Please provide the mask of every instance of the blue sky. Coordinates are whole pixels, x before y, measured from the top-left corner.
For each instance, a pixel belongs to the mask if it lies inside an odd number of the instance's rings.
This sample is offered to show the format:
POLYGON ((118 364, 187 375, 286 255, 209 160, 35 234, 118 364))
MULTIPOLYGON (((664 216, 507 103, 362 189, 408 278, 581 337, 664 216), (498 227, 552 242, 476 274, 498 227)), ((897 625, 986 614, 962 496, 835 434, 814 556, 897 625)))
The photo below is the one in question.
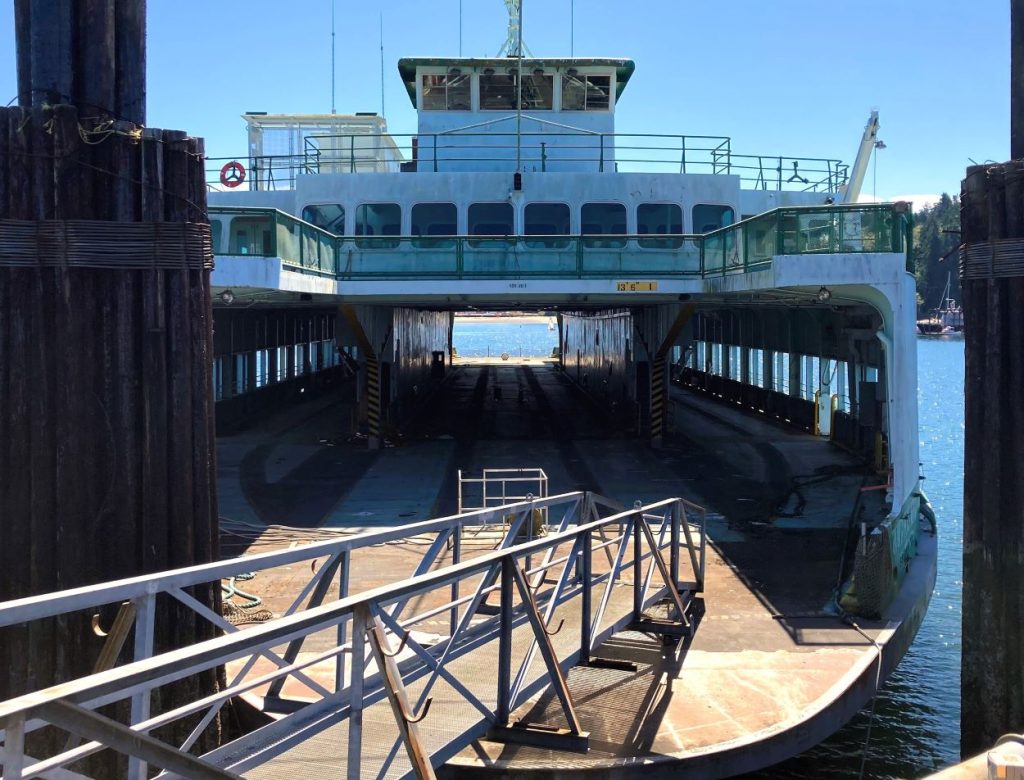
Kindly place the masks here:
MULTIPOLYGON (((636 59, 637 70, 617 109, 619 132, 731 135, 733 152, 852 159, 869 110, 879 108, 885 149, 878 154, 877 181, 878 198, 956 191, 968 160, 1003 160, 1009 157, 1009 0, 793 0, 713 2, 706 0, 575 0, 575 54, 585 56, 624 56, 636 59)), ((330 112, 330 0, 149 0, 148 118, 151 126, 186 130, 206 138, 209 156, 245 156, 244 122, 238 116, 246 110, 307 113, 330 112)), ((379 15, 384 14, 384 107, 392 133, 414 132, 415 116, 394 66, 400 56, 458 54, 460 0, 337 0, 337 106, 339 113, 381 110, 379 15)), ((570 46, 570 0, 524 0, 525 41, 536 56, 565 56, 570 46)), ((462 0, 464 55, 495 55, 504 40, 506 17, 502 0, 462 0)), ((5 3, 0 15, 0 98, 5 102, 16 93, 12 3, 5 3)), ((871 196, 871 169, 863 191, 871 196)))

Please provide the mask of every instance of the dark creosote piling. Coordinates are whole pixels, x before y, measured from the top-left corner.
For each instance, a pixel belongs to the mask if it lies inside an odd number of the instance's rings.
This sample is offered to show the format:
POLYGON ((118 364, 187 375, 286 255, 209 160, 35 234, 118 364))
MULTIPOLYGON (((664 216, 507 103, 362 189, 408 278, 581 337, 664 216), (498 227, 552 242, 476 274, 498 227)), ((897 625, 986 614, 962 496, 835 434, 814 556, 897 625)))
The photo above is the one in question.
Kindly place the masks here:
MULTIPOLYGON (((145 128, 145 0, 15 0, 19 106, 0 110, 0 517, 5 538, 0 548, 0 601, 216 559, 217 522, 211 388, 212 320, 209 281, 211 262, 202 141, 180 132, 145 128)), ((91 672, 103 642, 86 613, 0 630, 0 700, 91 672)), ((182 606, 158 599, 155 641, 158 651, 213 636, 213 627, 182 606)), ((213 672, 162 690, 153 700, 154 714, 219 687, 220 675, 213 672)), ((211 608, 220 608, 217 588, 197 588, 194 595, 211 608)), ((108 776, 124 765, 109 761, 91 770, 108 776)), ((100 614, 107 628, 117 604, 100 614)), ((217 723, 203 742, 217 739, 217 723)), ((131 636, 121 659, 131 656, 131 636)))
POLYGON ((965 315, 965 454, 961 752, 965 757, 989 748, 1003 733, 1024 731, 1024 471, 1024 188, 1024 0, 1011 1, 1011 162, 969 167, 962 183, 961 222, 961 269, 965 315))

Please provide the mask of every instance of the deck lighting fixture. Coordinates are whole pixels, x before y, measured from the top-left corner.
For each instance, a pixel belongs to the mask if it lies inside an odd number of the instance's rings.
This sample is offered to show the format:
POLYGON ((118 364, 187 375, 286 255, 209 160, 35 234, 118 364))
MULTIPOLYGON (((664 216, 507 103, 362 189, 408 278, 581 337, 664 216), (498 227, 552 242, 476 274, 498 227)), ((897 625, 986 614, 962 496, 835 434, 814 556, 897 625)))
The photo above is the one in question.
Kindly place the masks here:
POLYGON ((231 305, 235 300, 235 295, 231 289, 226 289, 219 294, 220 300, 226 305, 231 305))
POLYGON ((822 286, 817 293, 817 298, 818 302, 823 303, 827 303, 831 300, 832 294, 830 290, 826 286, 822 286))

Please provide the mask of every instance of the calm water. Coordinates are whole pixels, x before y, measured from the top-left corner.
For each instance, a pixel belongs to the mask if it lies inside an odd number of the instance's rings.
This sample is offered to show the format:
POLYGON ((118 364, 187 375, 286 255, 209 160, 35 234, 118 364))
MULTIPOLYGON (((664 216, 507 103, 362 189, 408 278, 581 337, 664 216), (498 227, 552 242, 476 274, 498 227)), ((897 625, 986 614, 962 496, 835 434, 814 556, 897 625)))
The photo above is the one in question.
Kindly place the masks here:
MULTIPOLYGON (((912 647, 877 699, 864 771, 866 778, 916 778, 959 760, 959 712, 963 445, 964 421, 963 398, 964 348, 961 338, 919 338, 918 343, 920 441, 925 489, 936 511, 939 528, 939 555, 936 587, 929 610, 912 647)), ((758 778, 858 778, 870 716, 866 709, 833 737, 810 752, 758 774, 758 778)), ((457 323, 452 337, 460 355, 516 355, 547 356, 557 344, 557 331, 548 331, 546 324, 457 323)))
POLYGON ((460 320, 455 323, 453 331, 453 343, 459 355, 466 357, 499 357, 503 353, 507 353, 511 357, 550 357, 553 348, 558 345, 558 329, 550 330, 547 323, 490 322, 485 320, 478 322, 469 322, 460 320))

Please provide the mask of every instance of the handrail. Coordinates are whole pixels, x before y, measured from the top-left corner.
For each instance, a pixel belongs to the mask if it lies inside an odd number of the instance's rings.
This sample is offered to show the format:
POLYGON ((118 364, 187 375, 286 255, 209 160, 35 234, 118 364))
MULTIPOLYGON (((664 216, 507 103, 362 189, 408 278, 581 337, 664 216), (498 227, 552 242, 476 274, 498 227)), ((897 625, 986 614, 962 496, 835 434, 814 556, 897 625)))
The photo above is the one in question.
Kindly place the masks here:
POLYGON ((489 507, 460 514, 327 540, 287 549, 255 554, 133 577, 8 601, 0 603, 0 627, 46 618, 147 596, 166 591, 173 587, 182 588, 215 581, 245 572, 256 572, 289 564, 355 550, 424 534, 449 530, 455 525, 486 525, 503 522, 504 513, 521 511, 526 508, 552 507, 581 500, 586 495, 581 490, 528 501, 521 501, 499 508, 489 507))
POLYGON ((297 175, 323 173, 398 172, 405 165, 414 170, 469 170, 473 164, 487 163, 510 164, 512 149, 520 150, 522 166, 542 172, 561 169, 630 172, 701 173, 738 176, 741 181, 760 189, 837 192, 848 180, 849 166, 838 159, 826 158, 734 154, 729 136, 647 133, 606 133, 546 122, 547 130, 520 132, 468 132, 504 120, 500 117, 472 126, 434 133, 395 134, 359 133, 310 135, 303 138, 304 149, 298 154, 209 159, 208 181, 211 186, 218 185, 220 162, 235 159, 248 160, 250 189, 294 188, 297 175))
MULTIPOLYGON (((153 718, 133 708, 129 727, 115 723, 93 711, 118 700, 148 698, 155 689, 235 659, 269 654, 274 647, 352 622, 354 634, 349 642, 340 633, 337 646, 296 664, 293 657, 270 674, 260 674, 259 683, 276 682, 314 663, 349 653, 353 671, 346 686, 340 678, 336 689, 302 711, 306 718, 332 713, 333 720, 349 718, 348 767, 360 766, 361 719, 355 713, 383 699, 387 691, 400 691, 399 706, 392 705, 400 736, 411 756, 424 755, 414 731, 404 727, 426 715, 431 686, 442 678, 484 716, 482 722, 505 726, 512 708, 548 680, 561 703, 574 737, 585 741, 562 670, 577 657, 586 660, 595 644, 630 618, 644 623, 643 611, 667 593, 675 607, 677 625, 692 632, 695 624, 688 615, 693 593, 703 589, 706 516, 702 509, 680 499, 668 499, 598 518, 595 507, 611 503, 597 495, 573 493, 578 512, 566 514, 557 530, 543 538, 517 543, 512 540, 540 502, 523 502, 475 514, 508 513, 513 505, 522 507, 502 549, 431 571, 421 567, 411 578, 373 588, 243 631, 239 631, 0 703, 0 724, 5 730, 5 777, 22 778, 23 735, 49 723, 93 740, 24 768, 33 777, 108 747, 133 758, 132 777, 145 778, 147 761, 174 771, 187 765, 196 776, 224 777, 217 763, 222 756, 234 772, 246 767, 229 757, 235 742, 201 759, 188 755, 193 737, 179 748, 149 737, 149 730, 212 707, 193 735, 197 735, 226 699, 256 684, 239 674, 225 689, 153 718), (410 636, 406 627, 422 617, 398 621, 397 612, 414 597, 453 587, 453 600, 441 607, 459 614, 450 637, 427 649, 410 636), (493 710, 446 668, 448 663, 493 640, 499 642, 498 705, 493 710), (581 597, 579 639, 558 640, 562 658, 554 653, 551 637, 562 627, 547 628, 558 606, 581 597), (616 580, 623 573, 632 573, 632 612, 605 625, 601 622, 616 580), (619 533, 618 553, 611 569, 600 573, 592 568, 593 541, 604 540, 606 528, 619 533), (513 678, 509 652, 513 631, 528 627, 533 647, 513 678), (499 615, 481 620, 478 610, 488 592, 497 589, 503 603, 499 615), (405 683, 430 675, 415 707, 405 696, 405 683), (457 584, 482 575, 471 599, 458 598, 457 584), (688 554, 694 581, 679 582, 680 552, 688 554), (595 617, 590 609, 590 590, 603 583, 606 587, 595 617), (399 640, 415 656, 398 662, 389 635, 399 640), (535 649, 543 660, 547 676, 528 675, 535 649), (561 565, 557 584, 549 588, 543 573, 561 565), (367 667, 367 646, 377 660, 377 669, 367 667), (547 552, 542 564, 532 568, 531 557, 547 552), (664 585, 651 587, 656 571, 664 585), (690 521, 687 510, 699 513, 699 521, 690 521), (513 605, 513 588, 519 592, 519 605, 513 605), (666 563, 661 551, 667 547, 671 556, 666 563), (556 558, 555 551, 571 551, 556 558)), ((263 728, 271 735, 293 727, 294 717, 288 716, 263 728)), ((616 610, 627 608, 623 598, 616 598, 616 610)))
MULTIPOLYGON (((778 255, 861 253, 909 253, 911 248, 911 220, 895 204, 831 204, 819 206, 781 207, 704 234, 613 234, 398 236, 338 236, 274 208, 210 207, 211 217, 269 217, 272 221, 270 255, 279 257, 287 265, 345 280, 410 276, 416 278, 502 278, 506 277, 605 278, 627 275, 664 277, 713 276, 762 270, 778 255), (499 252, 512 258, 494 265, 499 252)), ((263 247, 229 247, 214 246, 215 255, 265 254, 263 247)))

